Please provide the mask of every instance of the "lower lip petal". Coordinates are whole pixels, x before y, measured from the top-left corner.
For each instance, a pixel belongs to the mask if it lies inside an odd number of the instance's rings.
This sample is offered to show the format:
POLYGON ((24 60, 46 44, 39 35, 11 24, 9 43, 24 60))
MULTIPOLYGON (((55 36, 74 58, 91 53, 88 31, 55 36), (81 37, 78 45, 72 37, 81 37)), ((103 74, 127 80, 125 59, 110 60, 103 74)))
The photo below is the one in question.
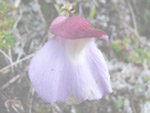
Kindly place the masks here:
POLYGON ((29 78, 35 90, 41 98, 47 102, 51 103, 54 102, 63 102, 69 104, 78 104, 83 101, 87 99, 91 100, 96 99, 100 99, 103 95, 103 94, 112 92, 110 84, 108 70, 104 59, 103 58, 102 54, 100 52, 96 47, 93 41, 90 41, 85 48, 84 52, 85 52, 82 59, 82 62, 79 61, 75 63, 69 58, 66 49, 67 46, 65 45, 68 40, 68 39, 63 38, 63 40, 58 39, 60 38, 55 37, 55 38, 50 39, 39 52, 35 55, 30 64, 29 69, 29 78))

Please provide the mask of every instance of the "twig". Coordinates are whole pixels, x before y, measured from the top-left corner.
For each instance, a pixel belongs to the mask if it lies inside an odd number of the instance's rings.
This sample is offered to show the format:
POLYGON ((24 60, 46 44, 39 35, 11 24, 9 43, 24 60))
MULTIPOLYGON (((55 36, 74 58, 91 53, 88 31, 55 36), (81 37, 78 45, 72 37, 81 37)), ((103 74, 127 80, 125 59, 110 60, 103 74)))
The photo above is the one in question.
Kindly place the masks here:
POLYGON ((9 56, 2 50, 0 48, 0 54, 1 52, 3 56, 9 60, 10 63, 11 61, 11 60, 9 56))
POLYGON ((136 45, 137 47, 139 44, 140 40, 140 36, 138 32, 133 28, 132 28, 128 22, 126 20, 124 16, 119 9, 116 3, 113 2, 113 0, 111 0, 112 4, 113 5, 120 16, 122 20, 129 30, 133 33, 134 33, 137 38, 136 45))
POLYGON ((42 21, 43 21, 44 24, 46 24, 46 22, 42 12, 40 6, 38 2, 38 0, 34 0, 36 4, 38 7, 38 11, 42 21))
MULTIPOLYGON (((8 53, 10 57, 10 64, 12 65, 13 63, 12 55, 11 50, 11 48, 9 46, 8 53)), ((13 74, 14 73, 14 69, 13 66, 11 66, 11 70, 13 74)))
POLYGON ((16 0, 15 5, 16 8, 18 8, 21 2, 21 0, 16 0))
POLYGON ((29 113, 32 113, 32 105, 34 93, 34 90, 31 86, 30 88, 30 92, 29 90, 30 96, 29 94, 30 98, 29 96, 30 99, 29 104, 29 113))
POLYGON ((22 37, 18 30, 19 29, 13 29, 13 33, 17 39, 18 40, 22 40, 22 37))
POLYGON ((16 29, 18 24, 22 18, 22 11, 23 10, 19 9, 19 13, 20 13, 19 17, 17 17, 17 19, 13 26, 13 30, 16 29))
POLYGON ((133 22, 134 27, 137 32, 138 32, 137 25, 134 12, 130 3, 131 2, 127 0, 128 5, 130 10, 133 22))
POLYGON ((24 111, 24 108, 20 100, 12 99, 10 99, 5 102, 5 106, 8 112, 10 112, 10 107, 11 107, 18 113, 20 112, 18 110, 24 111))
POLYGON ((5 67, 1 69, 0 68, 0 73, 10 68, 11 67, 20 63, 31 58, 31 56, 32 58, 35 53, 33 53, 21 59, 20 60, 13 63, 12 64, 5 67))
POLYGON ((6 88, 11 84, 13 83, 20 78, 21 75, 19 73, 18 75, 14 77, 5 84, 3 85, 1 89, 5 89, 6 88))

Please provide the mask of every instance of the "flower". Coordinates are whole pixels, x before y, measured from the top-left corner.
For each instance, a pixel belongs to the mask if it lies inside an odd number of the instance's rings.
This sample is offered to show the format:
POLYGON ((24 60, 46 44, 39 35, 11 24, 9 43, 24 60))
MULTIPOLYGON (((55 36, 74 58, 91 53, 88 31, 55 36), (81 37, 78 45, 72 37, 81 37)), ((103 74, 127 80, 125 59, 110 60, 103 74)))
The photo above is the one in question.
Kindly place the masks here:
POLYGON ((86 19, 79 17, 74 16, 70 17, 63 16, 59 16, 50 24, 50 32, 55 36, 47 42, 37 53, 33 58, 30 64, 29 69, 29 78, 35 90, 42 99, 49 103, 56 102, 63 102, 69 104, 78 104, 87 99, 92 100, 96 99, 100 99, 106 93, 111 93, 112 89, 110 83, 110 79, 108 70, 107 65, 104 59, 102 53, 98 49, 95 44, 93 38, 99 38, 106 41, 108 40, 108 36, 102 31, 95 29, 86 19))

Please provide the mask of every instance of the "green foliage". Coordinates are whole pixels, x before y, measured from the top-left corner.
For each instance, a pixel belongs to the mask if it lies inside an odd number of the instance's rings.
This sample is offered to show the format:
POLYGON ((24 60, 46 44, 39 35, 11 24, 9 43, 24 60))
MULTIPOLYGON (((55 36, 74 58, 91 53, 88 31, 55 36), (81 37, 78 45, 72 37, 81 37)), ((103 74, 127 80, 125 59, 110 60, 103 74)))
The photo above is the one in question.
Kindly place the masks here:
POLYGON ((115 55, 117 55, 121 56, 122 59, 129 61, 136 64, 141 64, 145 62, 150 66, 150 49, 147 49, 139 47, 134 47, 134 40, 132 40, 128 37, 127 36, 123 38, 123 41, 118 40, 114 40, 112 43, 112 48, 114 52, 115 55))
POLYGON ((54 6, 58 14, 59 16, 61 12, 61 7, 60 9, 59 5, 55 4, 54 6))
POLYGON ((114 40, 112 43, 112 45, 113 49, 117 52, 119 52, 123 50, 123 48, 120 44, 118 40, 114 40))
POLYGON ((130 42, 130 38, 126 36, 123 38, 123 41, 126 43, 124 44, 129 44, 130 42))
POLYGON ((150 97, 146 97, 145 96, 144 101, 149 101, 150 103, 150 97))
POLYGON ((96 12, 96 5, 93 5, 92 9, 91 10, 88 18, 90 22, 94 17, 96 12))
POLYGON ((149 66, 150 64, 150 59, 149 61, 150 57, 150 50, 146 50, 142 48, 137 48, 132 51, 130 56, 129 59, 130 60, 133 62, 135 62, 139 64, 141 64, 145 61, 149 66))
POLYGON ((149 82, 150 80, 150 76, 146 76, 144 79, 144 82, 149 82))
POLYGON ((44 104, 40 105, 42 106, 36 106, 36 108, 35 112, 32 113, 47 113, 51 112, 51 109, 50 108, 46 108, 44 104))
POLYGON ((14 43, 14 41, 12 37, 10 32, 3 32, 3 34, 1 34, 2 38, 0 38, 0 48, 7 48, 14 43))
POLYGON ((54 6, 59 16, 60 15, 61 15, 62 12, 66 12, 65 13, 68 17, 69 15, 70 14, 66 11, 62 9, 67 9, 69 11, 73 14, 75 11, 76 10, 72 10, 72 6, 73 8, 72 4, 64 4, 60 9, 60 6, 56 4, 54 6))
POLYGON ((11 15, 12 11, 15 10, 14 6, 11 5, 6 3, 7 2, 0 1, 0 49, 6 49, 13 44, 14 41, 13 40, 12 36, 11 31, 10 31, 13 26, 15 22, 15 20, 11 15))
MULTIPOLYGON (((64 6, 60 7, 59 5, 55 4, 54 6, 58 14, 58 15, 62 15, 60 14, 64 11, 61 9, 66 9, 71 11, 72 14, 73 12, 74 14, 75 10, 72 11, 72 4, 65 4, 64 6)), ((93 6, 90 11, 88 19, 90 21, 93 19, 96 13, 96 5, 93 5, 93 6)), ((68 12, 66 10, 65 14, 68 16, 69 16, 68 12)))
POLYGON ((119 108, 121 108, 123 105, 123 101, 119 99, 117 101, 116 99, 115 105, 119 108))

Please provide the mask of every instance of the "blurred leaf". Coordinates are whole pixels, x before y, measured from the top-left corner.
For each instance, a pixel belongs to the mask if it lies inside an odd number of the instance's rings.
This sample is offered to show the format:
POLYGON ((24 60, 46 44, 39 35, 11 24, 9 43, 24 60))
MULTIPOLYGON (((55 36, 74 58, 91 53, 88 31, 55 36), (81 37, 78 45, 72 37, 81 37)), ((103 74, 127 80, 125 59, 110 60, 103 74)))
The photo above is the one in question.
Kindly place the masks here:
POLYGON ((2 1, 0 1, 0 9, 6 9, 6 3, 2 1))
POLYGON ((131 43, 130 42, 130 41, 129 37, 125 36, 123 39, 123 41, 127 44, 131 43))
POLYGON ((123 101, 121 100, 117 100, 115 103, 115 105, 119 108, 123 106, 123 101))
POLYGON ((1 1, 0 2, 0 49, 7 49, 8 47, 13 45, 14 41, 12 37, 11 31, 10 31, 12 28, 15 22, 15 21, 14 17, 10 15, 13 10, 14 10, 14 6, 10 4, 5 3, 7 2, 1 1), (10 13, 9 15, 7 14, 10 13))
POLYGON ((144 78, 144 82, 146 82, 150 81, 150 76, 148 76, 144 78))
POLYGON ((94 17, 96 12, 96 5, 93 5, 93 6, 90 12, 89 16, 88 20, 89 19, 90 22, 94 17))
POLYGON ((145 96, 144 101, 150 101, 150 97, 148 97, 146 98, 145 96))
POLYGON ((112 45, 113 49, 117 51, 118 52, 120 52, 122 49, 118 41, 116 40, 112 42, 112 45))
POLYGON ((9 23, 13 25, 14 24, 16 20, 12 17, 9 18, 9 23))
POLYGON ((0 48, 5 49, 6 49, 14 43, 14 41, 12 37, 10 32, 5 32, 4 31, 3 36, 4 37, 0 38, 0 48))
POLYGON ((49 112, 52 110, 49 108, 46 110, 49 112))
POLYGON ((56 4, 53 6, 55 7, 58 14, 59 16, 61 12, 61 8, 56 4))

